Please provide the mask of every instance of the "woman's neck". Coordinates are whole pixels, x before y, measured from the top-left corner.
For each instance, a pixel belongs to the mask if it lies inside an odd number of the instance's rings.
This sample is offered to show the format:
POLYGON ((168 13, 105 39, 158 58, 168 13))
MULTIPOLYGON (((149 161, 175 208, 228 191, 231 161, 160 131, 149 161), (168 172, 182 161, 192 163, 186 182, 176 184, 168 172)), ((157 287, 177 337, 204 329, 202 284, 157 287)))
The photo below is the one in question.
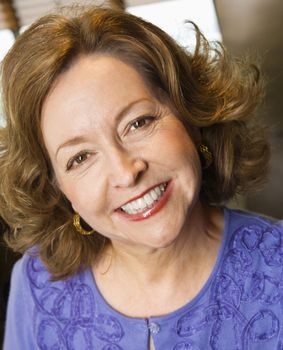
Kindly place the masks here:
POLYGON ((150 309, 151 307, 149 301, 153 293, 159 296, 160 306, 156 305, 157 309, 164 309, 164 304, 174 296, 175 304, 169 307, 176 308, 189 298, 195 296, 209 276, 216 260, 223 229, 223 215, 220 209, 199 206, 197 213, 189 217, 190 221, 175 241, 168 247, 157 249, 145 247, 126 246, 115 242, 109 246, 106 253, 98 265, 94 267, 94 273, 98 287, 109 303, 123 312, 123 299, 126 303, 127 297, 124 286, 127 286, 128 297, 135 295, 141 306, 144 300, 144 305, 131 313, 139 315, 139 309, 144 310, 145 304, 150 309), (111 285, 115 291, 115 296, 109 289, 111 285), (120 296, 120 290, 123 291, 120 296))

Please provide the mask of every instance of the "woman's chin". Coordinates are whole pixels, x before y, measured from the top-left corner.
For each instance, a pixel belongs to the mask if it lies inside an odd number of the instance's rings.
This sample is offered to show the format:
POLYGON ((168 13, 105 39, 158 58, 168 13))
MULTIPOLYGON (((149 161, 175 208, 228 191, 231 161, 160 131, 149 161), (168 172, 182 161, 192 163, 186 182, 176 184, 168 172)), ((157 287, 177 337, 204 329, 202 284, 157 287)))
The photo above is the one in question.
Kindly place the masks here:
POLYGON ((149 248, 156 249, 164 249, 169 247, 175 243, 178 238, 179 237, 175 234, 173 235, 161 235, 156 237, 152 237, 148 240, 146 241, 144 245, 149 248))

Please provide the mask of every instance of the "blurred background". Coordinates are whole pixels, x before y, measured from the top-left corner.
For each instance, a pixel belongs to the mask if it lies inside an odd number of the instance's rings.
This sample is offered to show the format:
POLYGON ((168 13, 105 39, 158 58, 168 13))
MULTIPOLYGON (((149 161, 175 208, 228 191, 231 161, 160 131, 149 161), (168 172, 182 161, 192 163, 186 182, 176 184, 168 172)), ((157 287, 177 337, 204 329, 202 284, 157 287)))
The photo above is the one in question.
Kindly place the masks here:
MULTIPOLYGON (((76 3, 89 4, 96 4, 121 8, 156 24, 166 31, 189 50, 194 48, 194 39, 189 25, 184 22, 192 19, 200 28, 209 40, 221 40, 228 49, 237 56, 247 52, 254 56, 261 57, 262 70, 267 80, 267 92, 265 102, 258 110, 259 120, 263 120, 270 128, 270 137, 272 148, 272 154, 270 176, 263 190, 251 196, 245 196, 237 199, 229 205, 243 208, 277 218, 283 218, 283 120, 282 112, 283 108, 283 47, 283 0, 277 0, 124 0, 92 1, 76 1, 76 3)), ((71 4, 74 1, 64 0, 0 0, 0 62, 19 34, 38 17, 59 7, 71 4)), ((14 254, 4 246, 2 239, 5 224, 0 222, 0 348, 2 343, 7 297, 8 297, 11 269, 18 256, 14 254)), ((0 97, 0 126, 4 123, 0 97)))

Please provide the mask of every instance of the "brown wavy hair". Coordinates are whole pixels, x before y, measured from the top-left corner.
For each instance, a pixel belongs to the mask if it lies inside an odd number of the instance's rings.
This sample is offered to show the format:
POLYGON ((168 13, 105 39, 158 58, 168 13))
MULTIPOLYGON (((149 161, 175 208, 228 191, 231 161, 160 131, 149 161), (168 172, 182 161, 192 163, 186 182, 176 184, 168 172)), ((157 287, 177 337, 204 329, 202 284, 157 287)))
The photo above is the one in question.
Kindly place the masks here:
POLYGON ((73 274, 81 268, 88 266, 98 257, 108 239, 99 234, 84 238, 76 232, 72 223, 73 211, 69 203, 56 185, 51 165, 42 138, 40 127, 42 105, 54 81, 75 62, 78 56, 92 54, 105 54, 114 56, 136 68, 153 91, 162 90, 175 108, 188 128, 196 128, 200 131, 201 142, 207 145, 213 154, 213 163, 203 171, 203 181, 200 195, 204 203, 220 205, 238 193, 244 193, 259 187, 266 175, 269 156, 269 148, 263 128, 254 122, 254 109, 262 99, 263 85, 259 69, 244 60, 238 60, 230 56, 221 44, 208 42, 195 24, 196 46, 193 50, 185 50, 163 31, 152 24, 119 10, 96 8, 92 7, 72 14, 52 14, 41 18, 28 28, 17 40, 3 61, 2 74, 4 109, 7 124, 0 132, 0 215, 13 231, 6 235, 6 241, 15 251, 26 252, 33 246, 55 278, 62 278, 73 274))

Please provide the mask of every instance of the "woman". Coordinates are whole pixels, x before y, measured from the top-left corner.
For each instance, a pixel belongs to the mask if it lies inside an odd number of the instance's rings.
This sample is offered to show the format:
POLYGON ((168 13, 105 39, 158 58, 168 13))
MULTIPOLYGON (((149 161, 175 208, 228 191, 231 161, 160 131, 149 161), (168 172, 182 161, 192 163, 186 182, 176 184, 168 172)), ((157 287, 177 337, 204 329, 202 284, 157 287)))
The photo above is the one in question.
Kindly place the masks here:
POLYGON ((57 14, 43 17, 21 35, 7 56, 2 67, 4 100, 7 125, 1 132, 1 216, 14 230, 6 239, 11 247, 25 254, 14 268, 8 311, 4 349, 89 349, 118 350, 175 349, 279 349, 282 345, 282 260, 281 227, 260 216, 224 208, 223 203, 235 195, 257 188, 263 181, 268 166, 269 150, 263 130, 254 124, 251 115, 262 95, 262 84, 257 68, 231 59, 220 45, 211 47, 196 27, 197 46, 193 53, 186 52, 161 30, 143 20, 119 11, 91 8, 71 17, 57 14))

